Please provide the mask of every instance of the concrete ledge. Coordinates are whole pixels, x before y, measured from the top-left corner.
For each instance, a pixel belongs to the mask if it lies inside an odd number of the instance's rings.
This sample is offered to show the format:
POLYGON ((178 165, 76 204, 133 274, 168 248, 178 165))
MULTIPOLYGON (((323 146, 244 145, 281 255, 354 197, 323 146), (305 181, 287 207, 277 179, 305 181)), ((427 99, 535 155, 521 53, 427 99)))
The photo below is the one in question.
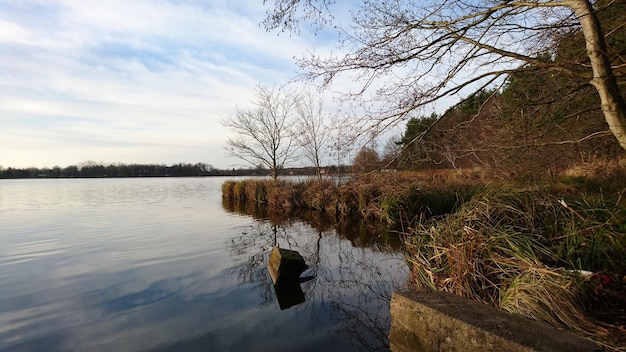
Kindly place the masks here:
POLYGON ((480 303, 442 292, 416 292, 412 293, 393 293, 390 309, 392 324, 389 336, 391 350, 395 352, 423 351, 427 352, 434 351, 555 351, 581 352, 602 351, 601 347, 594 343, 565 331, 557 329, 544 323, 534 321, 490 307, 480 303))

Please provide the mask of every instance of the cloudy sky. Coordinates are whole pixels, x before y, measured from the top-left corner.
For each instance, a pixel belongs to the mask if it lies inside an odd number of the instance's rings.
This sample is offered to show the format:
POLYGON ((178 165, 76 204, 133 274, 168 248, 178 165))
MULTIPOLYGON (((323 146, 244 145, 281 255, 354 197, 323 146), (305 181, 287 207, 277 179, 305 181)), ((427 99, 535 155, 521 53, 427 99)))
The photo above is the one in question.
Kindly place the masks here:
POLYGON ((279 35, 275 32, 267 33, 260 24, 266 11, 262 1, 203 0, 0 0, 0 165, 4 167, 63 167, 91 160, 96 162, 151 163, 205 162, 219 168, 228 168, 242 163, 226 157, 222 146, 230 131, 219 123, 221 119, 234 113, 237 107, 247 107, 253 98, 256 84, 281 85, 298 73, 294 58, 308 51, 323 52, 336 45, 335 39, 303 30, 300 36, 279 35))

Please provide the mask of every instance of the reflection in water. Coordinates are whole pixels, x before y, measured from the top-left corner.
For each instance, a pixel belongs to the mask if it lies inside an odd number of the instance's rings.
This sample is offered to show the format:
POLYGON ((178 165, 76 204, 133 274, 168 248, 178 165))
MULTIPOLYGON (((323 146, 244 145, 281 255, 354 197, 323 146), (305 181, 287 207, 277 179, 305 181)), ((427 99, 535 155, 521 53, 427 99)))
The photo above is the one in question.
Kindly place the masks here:
MULTIPOLYGON (((291 306, 292 302, 286 303, 281 291, 271 291, 272 282, 269 274, 264 271, 269 252, 274 245, 295 250, 301 253, 309 267, 302 275, 315 276, 314 280, 304 282, 291 288, 294 299, 302 302, 291 308, 299 317, 308 316, 308 329, 315 331, 325 330, 333 336, 333 346, 340 346, 344 350, 386 351, 389 345, 388 334, 390 326, 389 305, 392 291, 405 283, 407 270, 401 253, 397 251, 398 241, 385 241, 385 236, 362 235, 362 227, 355 230, 358 235, 348 237, 341 234, 353 233, 346 224, 338 231, 330 227, 331 221, 320 221, 319 217, 309 215, 306 222, 287 217, 269 216, 267 212, 253 207, 253 215, 258 221, 256 229, 231 240, 230 245, 232 258, 240 261, 230 273, 238 277, 240 284, 250 284, 265 287, 262 306, 278 302, 280 308, 291 306)), ((223 202, 224 208, 242 213, 247 210, 233 208, 231 204, 223 202)))
POLYGON ((296 305, 298 305, 306 301, 306 299, 299 282, 297 281, 292 281, 290 282, 284 282, 278 285, 274 285, 275 294, 276 294, 277 301, 281 310, 284 310, 296 305))
POLYGON ((368 221, 363 221, 359 219, 342 219, 338 221, 334 218, 320 212, 308 210, 301 211, 297 210, 273 210, 262 204, 250 203, 241 204, 230 199, 222 198, 222 205, 223 209, 229 212, 249 216, 260 221, 269 221, 275 225, 283 225, 288 226, 296 219, 305 223, 320 233, 327 232, 336 232, 341 238, 349 240, 354 247, 363 247, 372 248, 382 251, 389 251, 389 249, 399 250, 402 246, 402 242, 399 236, 388 230, 385 224, 368 221))
POLYGON ((268 215, 257 219, 224 210, 220 190, 223 178, 138 178, 121 179, 0 180, 0 351, 131 351, 308 351, 331 350, 351 351, 387 349, 386 332, 389 327, 389 296, 394 287, 405 282, 407 269, 393 242, 368 237, 346 227, 334 229, 331 222, 304 214, 305 221, 286 218, 271 222, 268 215), (306 301, 281 311, 283 293, 276 291, 266 267, 268 255, 274 246, 299 251, 310 267, 301 276, 316 278, 299 284, 306 301))

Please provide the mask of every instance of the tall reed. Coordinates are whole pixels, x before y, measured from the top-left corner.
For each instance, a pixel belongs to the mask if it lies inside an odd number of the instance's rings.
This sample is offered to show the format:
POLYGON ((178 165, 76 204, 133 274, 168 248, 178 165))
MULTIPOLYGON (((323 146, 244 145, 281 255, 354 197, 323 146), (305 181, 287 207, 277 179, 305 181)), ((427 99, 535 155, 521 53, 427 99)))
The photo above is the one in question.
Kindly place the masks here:
POLYGON ((540 320, 586 335, 601 335, 606 333, 605 329, 591 320, 584 308, 588 287, 580 273, 584 270, 613 272, 623 276, 626 247, 626 233, 620 230, 617 208, 608 206, 600 207, 581 201, 581 196, 553 194, 547 187, 508 188, 489 187, 459 207, 457 211, 441 218, 419 222, 406 236, 406 245, 409 253, 408 260, 411 270, 411 282, 416 289, 437 290, 445 291, 476 300, 533 319, 540 320))

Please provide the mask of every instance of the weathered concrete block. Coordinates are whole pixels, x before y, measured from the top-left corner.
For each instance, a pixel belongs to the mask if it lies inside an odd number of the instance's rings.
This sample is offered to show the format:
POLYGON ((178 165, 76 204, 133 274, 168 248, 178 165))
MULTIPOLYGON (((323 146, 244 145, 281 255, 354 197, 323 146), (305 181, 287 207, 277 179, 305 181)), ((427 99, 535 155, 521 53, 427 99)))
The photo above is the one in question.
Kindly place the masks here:
POLYGON ((423 351, 427 352, 434 351, 521 351, 580 352, 603 351, 597 344, 543 323, 534 321, 487 306, 478 302, 442 292, 406 292, 404 293, 393 293, 390 308, 392 324, 389 336, 391 350, 395 352, 423 351))
POLYGON ((270 254, 268 262, 268 269, 274 285, 278 285, 282 282, 297 282, 302 272, 308 268, 302 256, 296 251, 275 247, 270 254))

